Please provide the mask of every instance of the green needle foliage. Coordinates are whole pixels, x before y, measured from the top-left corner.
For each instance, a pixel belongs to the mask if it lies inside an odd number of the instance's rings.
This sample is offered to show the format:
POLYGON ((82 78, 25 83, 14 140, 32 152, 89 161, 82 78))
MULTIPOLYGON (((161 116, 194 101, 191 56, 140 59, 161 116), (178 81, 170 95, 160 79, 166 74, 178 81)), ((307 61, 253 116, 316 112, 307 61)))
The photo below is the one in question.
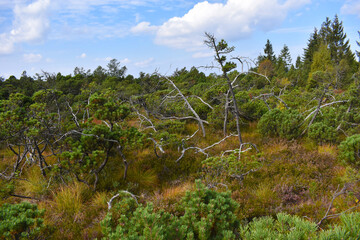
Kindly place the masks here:
POLYGON ((156 211, 151 203, 145 206, 137 204, 135 200, 131 198, 125 198, 116 204, 106 216, 102 223, 102 228, 106 239, 197 239, 201 240, 212 239, 235 239, 235 232, 238 226, 238 221, 234 213, 238 205, 231 198, 229 192, 225 193, 221 193, 208 189, 200 181, 196 181, 196 190, 192 192, 187 192, 186 196, 182 199, 177 207, 179 214, 173 214, 163 211, 165 210, 156 211))
POLYGON ((27 202, 24 202, 19 204, 5 204, 0 207, 0 237, 6 239, 36 239, 44 228, 43 220, 44 210, 38 210, 36 205, 31 204, 27 202))
POLYGON ((303 120, 303 116, 296 110, 289 109, 282 111, 276 108, 277 109, 273 109, 262 116, 258 124, 258 128, 261 134, 274 137, 280 137, 285 138, 289 140, 293 139, 299 136, 301 132, 300 124, 301 124, 303 120))
POLYGON ((251 240, 263 239, 270 240, 301 240, 312 239, 317 235, 315 235, 317 228, 316 224, 309 221, 303 219, 297 216, 292 216, 284 213, 280 213, 276 215, 276 220, 271 217, 266 217, 255 219, 249 224, 244 227, 241 227, 241 231, 242 239, 251 240))
POLYGON ((340 151, 340 159, 341 159, 346 163, 358 168, 360 167, 360 134, 356 134, 347 138, 345 141, 341 142, 340 147, 339 145, 340 151))

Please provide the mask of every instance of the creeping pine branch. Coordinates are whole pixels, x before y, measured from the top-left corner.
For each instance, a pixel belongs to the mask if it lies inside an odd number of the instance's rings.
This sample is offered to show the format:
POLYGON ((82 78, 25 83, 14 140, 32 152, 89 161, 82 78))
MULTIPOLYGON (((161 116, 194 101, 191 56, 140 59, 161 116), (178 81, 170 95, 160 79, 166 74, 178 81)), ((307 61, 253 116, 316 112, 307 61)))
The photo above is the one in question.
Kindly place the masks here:
MULTIPOLYGON (((196 147, 189 147, 185 148, 184 145, 184 140, 182 145, 183 149, 180 156, 176 161, 177 162, 179 162, 184 156, 187 150, 195 149, 198 153, 199 152, 203 154, 207 156, 205 157, 209 157, 209 154, 205 151, 207 150, 214 147, 214 146, 218 145, 223 142, 227 139, 234 136, 238 136, 236 135, 230 134, 219 141, 214 143, 213 144, 209 146, 204 148, 196 147)), ((195 132, 196 133, 192 135, 194 135, 197 133, 195 132)))
POLYGON ((177 90, 178 94, 179 94, 195 117, 195 118, 198 122, 198 123, 202 130, 204 138, 206 136, 205 129, 203 124, 204 120, 203 121, 192 107, 185 96, 184 96, 180 90, 175 84, 172 80, 165 76, 161 76, 159 73, 159 76, 164 78, 177 90))
POLYGON ((262 167, 261 165, 261 167, 256 169, 252 169, 245 173, 239 174, 234 174, 230 175, 230 177, 235 179, 241 182, 242 181, 243 181, 245 176, 249 175, 250 173, 259 171, 262 167))
POLYGON ((120 193, 124 193, 129 195, 135 200, 137 204, 139 204, 135 195, 127 191, 124 190, 119 193, 113 196, 109 201, 108 203, 107 201, 108 206, 108 210, 110 210, 112 207, 112 203, 116 198, 120 196, 120 193))

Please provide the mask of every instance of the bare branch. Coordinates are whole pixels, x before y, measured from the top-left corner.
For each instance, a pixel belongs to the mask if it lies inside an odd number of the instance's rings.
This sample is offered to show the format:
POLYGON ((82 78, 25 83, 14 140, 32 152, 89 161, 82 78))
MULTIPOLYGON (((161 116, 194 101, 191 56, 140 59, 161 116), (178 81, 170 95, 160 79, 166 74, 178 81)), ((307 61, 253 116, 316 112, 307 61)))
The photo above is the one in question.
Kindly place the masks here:
POLYGON ((198 122, 198 123, 202 130, 204 138, 206 134, 205 132, 205 129, 203 125, 204 120, 202 120, 187 100, 187 99, 182 93, 178 87, 176 86, 172 80, 165 76, 161 76, 159 73, 158 76, 165 78, 178 92, 188 107, 195 117, 195 118, 198 122))
POLYGON ((194 95, 193 95, 189 97, 194 97, 198 99, 207 106, 211 109, 213 110, 214 108, 209 104, 204 101, 201 97, 194 95))
POLYGON ((119 193, 115 195, 107 202, 108 206, 108 210, 110 210, 112 207, 112 203, 116 198, 120 196, 120 193, 124 193, 128 194, 135 200, 137 204, 139 204, 135 195, 125 190, 124 190, 119 193))
POLYGON ((264 77, 270 84, 271 82, 267 76, 253 71, 248 71, 248 73, 250 73, 264 77))
POLYGON ((66 103, 68 107, 70 110, 70 112, 77 127, 80 129, 80 126, 78 122, 77 117, 73 112, 73 110, 68 101, 66 101, 66 103))
POLYGON ((324 107, 330 106, 334 104, 341 103, 345 103, 349 101, 350 100, 341 100, 339 101, 335 101, 330 103, 324 104, 319 107, 306 116, 304 120, 305 121, 312 115, 317 112, 319 108, 320 109, 324 107))
POLYGON ((221 144, 223 142, 227 139, 234 136, 238 136, 236 135, 232 135, 232 134, 225 137, 219 141, 209 146, 204 148, 196 147, 190 147, 184 148, 184 142, 183 145, 183 149, 180 156, 176 161, 177 162, 179 162, 184 156, 186 152, 186 151, 194 149, 203 154, 207 156, 205 157, 209 157, 209 154, 205 151, 216 146, 217 145, 221 144))
POLYGON ((153 141, 154 145, 154 152, 157 157, 160 158, 160 157, 157 153, 156 149, 159 148, 160 151, 164 154, 165 152, 162 147, 162 145, 158 144, 158 143, 155 139, 151 138, 147 138, 152 141, 153 141))

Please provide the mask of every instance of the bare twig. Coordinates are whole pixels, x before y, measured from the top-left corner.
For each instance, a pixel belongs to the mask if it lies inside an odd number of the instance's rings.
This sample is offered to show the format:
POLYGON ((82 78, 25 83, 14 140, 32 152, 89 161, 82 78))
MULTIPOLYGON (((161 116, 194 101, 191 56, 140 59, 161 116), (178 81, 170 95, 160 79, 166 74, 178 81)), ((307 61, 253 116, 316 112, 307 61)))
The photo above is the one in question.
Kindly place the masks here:
POLYGON ((177 90, 179 94, 195 117, 195 118, 198 122, 198 123, 202 130, 204 138, 206 136, 205 129, 203 124, 204 120, 203 121, 192 107, 185 96, 184 96, 180 90, 175 84, 172 80, 165 76, 161 76, 160 74, 158 75, 164 78, 177 90))
POLYGON ((115 195, 107 202, 108 206, 108 210, 110 210, 112 207, 112 203, 116 198, 120 196, 120 193, 125 193, 129 195, 135 200, 137 204, 139 204, 135 195, 129 192, 129 191, 124 190, 119 193, 115 195))

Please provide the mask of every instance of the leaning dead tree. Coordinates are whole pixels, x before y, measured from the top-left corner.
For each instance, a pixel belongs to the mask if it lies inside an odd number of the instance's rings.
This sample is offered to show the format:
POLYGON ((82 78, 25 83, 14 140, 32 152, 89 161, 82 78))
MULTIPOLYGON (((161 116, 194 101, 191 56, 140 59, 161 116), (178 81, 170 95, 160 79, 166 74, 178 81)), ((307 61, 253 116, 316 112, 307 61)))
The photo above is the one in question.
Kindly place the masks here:
MULTIPOLYGON (((159 75, 159 77, 162 77, 168 81, 177 92, 178 94, 185 103, 189 110, 191 111, 198 123, 200 128, 201 128, 203 135, 204 138, 206 136, 205 129, 203 123, 207 121, 202 120, 193 108, 187 99, 180 90, 171 79, 165 76, 159 75)), ((188 117, 189 119, 191 118, 189 117, 188 117)))

